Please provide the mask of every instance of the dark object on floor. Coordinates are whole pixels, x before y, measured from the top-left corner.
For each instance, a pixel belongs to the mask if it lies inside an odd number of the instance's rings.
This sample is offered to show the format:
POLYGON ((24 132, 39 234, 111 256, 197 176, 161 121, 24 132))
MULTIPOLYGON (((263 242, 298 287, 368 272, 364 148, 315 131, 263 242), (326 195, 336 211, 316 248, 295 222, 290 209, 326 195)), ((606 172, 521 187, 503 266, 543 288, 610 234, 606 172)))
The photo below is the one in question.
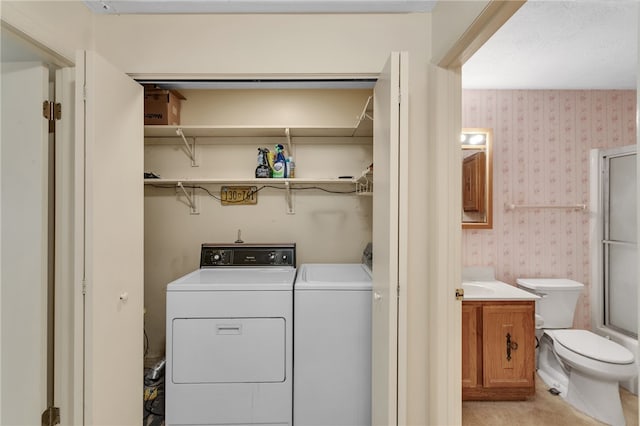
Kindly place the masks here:
POLYGON ((556 396, 560 394, 561 392, 555 388, 551 388, 547 390, 549 391, 547 392, 551 393, 551 394, 556 396))
POLYGON ((143 426, 160 426, 164 425, 164 412, 165 408, 164 391, 164 360, 153 368, 145 370, 144 379, 144 394, 143 407, 144 409, 143 426))

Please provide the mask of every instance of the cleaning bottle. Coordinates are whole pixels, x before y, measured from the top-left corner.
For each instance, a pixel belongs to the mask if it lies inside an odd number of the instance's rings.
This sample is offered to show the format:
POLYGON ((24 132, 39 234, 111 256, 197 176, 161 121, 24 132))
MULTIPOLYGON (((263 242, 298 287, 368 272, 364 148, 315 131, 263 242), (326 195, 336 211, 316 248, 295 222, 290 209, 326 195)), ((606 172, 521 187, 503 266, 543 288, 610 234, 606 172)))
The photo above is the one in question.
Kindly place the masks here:
POLYGON ((289 178, 294 178, 295 176, 295 163, 292 156, 288 156, 286 160, 286 177, 289 178))
POLYGON ((269 177, 274 177, 273 174, 275 158, 275 153, 270 151, 269 150, 265 148, 266 150, 267 161, 267 165, 269 168, 269 177))
POLYGON ((283 153, 284 149, 283 145, 279 144, 275 146, 276 154, 273 166, 273 178, 285 178, 285 173, 286 161, 283 153))
POLYGON ((258 164, 255 171, 255 178, 270 178, 270 169, 267 163, 267 156, 268 148, 258 148, 259 153, 258 156, 258 164))

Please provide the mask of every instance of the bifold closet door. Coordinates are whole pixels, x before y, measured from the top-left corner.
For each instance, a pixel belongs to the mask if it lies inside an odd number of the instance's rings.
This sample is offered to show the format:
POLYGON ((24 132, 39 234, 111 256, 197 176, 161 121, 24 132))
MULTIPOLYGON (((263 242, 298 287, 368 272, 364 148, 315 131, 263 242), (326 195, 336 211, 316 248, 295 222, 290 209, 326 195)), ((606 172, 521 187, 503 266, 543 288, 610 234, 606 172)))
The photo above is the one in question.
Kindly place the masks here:
MULTIPOLYGON (((398 349, 399 325, 405 322, 399 322, 399 294, 405 297, 400 275, 407 271, 399 265, 401 248, 406 242, 406 209, 408 205, 402 199, 407 188, 406 171, 408 136, 408 54, 404 52, 392 52, 377 81, 374 91, 374 171, 373 220, 373 290, 372 313, 372 423, 376 425, 396 425, 398 420, 398 349)), ((401 308, 400 317, 407 314, 401 308)))
POLYGON ((143 89, 140 85, 92 51, 78 52, 76 61, 76 135, 78 146, 76 161, 78 196, 85 198, 76 200, 76 205, 82 208, 77 213, 76 232, 83 236, 81 259, 84 278, 80 283, 84 291, 84 391, 85 405, 84 420, 86 424, 105 425, 130 425, 142 423, 141 394, 143 369, 143 89))

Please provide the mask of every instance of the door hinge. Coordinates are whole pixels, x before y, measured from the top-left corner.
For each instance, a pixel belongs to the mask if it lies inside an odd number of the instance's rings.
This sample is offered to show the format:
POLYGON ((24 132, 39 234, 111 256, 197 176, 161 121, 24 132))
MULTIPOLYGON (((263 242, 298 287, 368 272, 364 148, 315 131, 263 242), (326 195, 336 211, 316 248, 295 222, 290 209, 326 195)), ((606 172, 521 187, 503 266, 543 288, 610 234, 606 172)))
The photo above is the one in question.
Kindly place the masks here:
POLYGON ((82 291, 82 295, 86 295, 87 289, 86 279, 85 281, 83 278, 82 282, 82 286, 81 287, 82 291))
POLYGON ((42 426, 54 426, 60 424, 60 411, 59 407, 48 407, 42 414, 41 418, 42 426))
POLYGON ((61 120, 61 105, 62 104, 48 101, 43 101, 43 117, 50 121, 57 120, 61 120))
POLYGON ((61 119, 61 104, 48 101, 43 101, 43 117, 48 120, 49 126, 49 133, 55 133, 55 121, 61 119))

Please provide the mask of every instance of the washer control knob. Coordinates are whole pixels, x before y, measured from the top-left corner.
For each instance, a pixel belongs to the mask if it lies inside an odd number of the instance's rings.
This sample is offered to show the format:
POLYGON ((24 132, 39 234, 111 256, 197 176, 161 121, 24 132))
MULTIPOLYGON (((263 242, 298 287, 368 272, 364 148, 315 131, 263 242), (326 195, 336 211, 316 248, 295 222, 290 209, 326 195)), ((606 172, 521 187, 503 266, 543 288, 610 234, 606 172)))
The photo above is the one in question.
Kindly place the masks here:
POLYGON ((215 253, 213 256, 213 260, 217 262, 221 260, 222 256, 219 253, 215 253))
POLYGON ((270 262, 274 262, 276 259, 276 253, 272 251, 268 253, 268 259, 270 262))

